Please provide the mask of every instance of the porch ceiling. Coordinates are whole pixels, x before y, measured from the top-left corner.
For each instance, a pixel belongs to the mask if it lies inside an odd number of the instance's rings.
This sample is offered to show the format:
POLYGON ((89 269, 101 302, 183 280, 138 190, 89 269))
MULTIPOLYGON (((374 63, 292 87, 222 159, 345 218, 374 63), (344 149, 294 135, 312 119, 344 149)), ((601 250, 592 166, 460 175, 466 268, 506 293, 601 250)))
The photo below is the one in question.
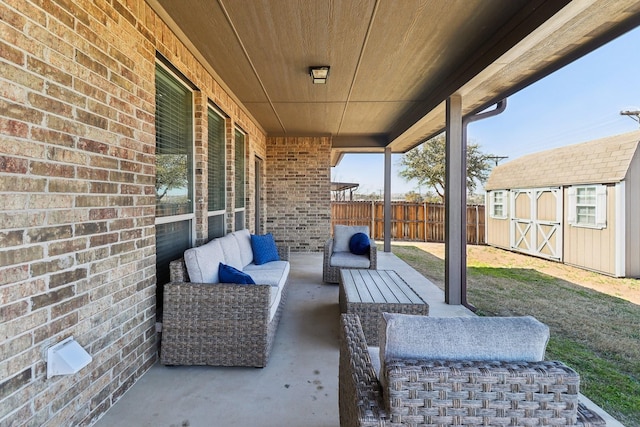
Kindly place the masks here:
POLYGON ((146 0, 182 39, 203 64, 227 86, 245 111, 253 117, 269 136, 329 135, 333 137, 332 164, 336 164, 344 152, 381 152, 388 146, 395 152, 405 152, 443 130, 445 124, 444 101, 455 92, 462 94, 464 115, 477 112, 506 97, 640 24, 640 2, 633 0, 461 0, 454 1, 429 0, 191 0, 187 3, 173 0, 146 0), (315 65, 329 65, 331 70, 327 85, 312 85, 307 68, 315 65))

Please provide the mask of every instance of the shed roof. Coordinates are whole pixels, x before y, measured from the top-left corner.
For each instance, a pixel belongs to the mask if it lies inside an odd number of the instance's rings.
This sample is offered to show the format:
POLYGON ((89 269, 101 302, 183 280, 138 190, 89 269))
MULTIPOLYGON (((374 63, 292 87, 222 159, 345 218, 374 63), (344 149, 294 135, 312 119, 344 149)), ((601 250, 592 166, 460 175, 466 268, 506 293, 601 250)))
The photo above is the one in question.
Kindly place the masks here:
POLYGON ((526 188, 535 188, 553 186, 605 183, 614 183, 624 180, 640 141, 640 131, 632 132, 536 153, 524 156, 496 167, 492 172, 485 187, 486 190, 526 188))

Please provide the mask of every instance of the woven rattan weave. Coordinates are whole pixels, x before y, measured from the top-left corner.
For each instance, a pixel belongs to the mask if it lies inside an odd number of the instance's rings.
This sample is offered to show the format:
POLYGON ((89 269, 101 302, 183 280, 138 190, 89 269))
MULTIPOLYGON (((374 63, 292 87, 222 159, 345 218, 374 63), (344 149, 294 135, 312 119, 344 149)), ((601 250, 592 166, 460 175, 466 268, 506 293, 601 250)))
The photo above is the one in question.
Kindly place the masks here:
POLYGON ((527 363, 438 361, 430 360, 393 360, 387 362, 388 389, 382 389, 371 361, 358 315, 342 314, 340 331, 341 341, 339 369, 339 406, 341 427, 432 426, 604 426, 606 422, 578 402, 579 375, 560 361, 531 362, 527 363))
MULTIPOLYGON (((256 367, 266 367, 273 344, 276 331, 286 299, 288 283, 284 285, 277 311, 273 318, 269 319, 270 295, 270 285, 207 284, 190 283, 183 259, 170 262, 171 282, 164 287, 163 302, 163 324, 160 356, 162 364, 171 365, 251 366, 256 367)), ((289 249, 279 247, 280 260, 289 260, 289 249)))
MULTIPOLYGON (((329 238, 324 245, 323 258, 323 281, 329 283, 339 283, 339 274, 340 270, 346 267, 334 266, 331 265, 331 255, 333 252, 333 248, 334 238, 329 238)), ((368 255, 370 263, 369 268, 373 270, 377 269, 377 248, 374 242, 372 240, 368 255)))

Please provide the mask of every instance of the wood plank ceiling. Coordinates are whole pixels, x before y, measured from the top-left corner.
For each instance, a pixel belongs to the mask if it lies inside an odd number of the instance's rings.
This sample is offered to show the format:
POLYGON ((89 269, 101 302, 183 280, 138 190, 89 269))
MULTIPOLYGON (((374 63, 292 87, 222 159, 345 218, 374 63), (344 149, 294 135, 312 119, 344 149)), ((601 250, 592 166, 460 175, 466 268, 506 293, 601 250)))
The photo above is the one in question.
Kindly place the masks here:
POLYGON ((455 92, 462 94, 465 115, 477 112, 539 79, 640 24, 640 2, 636 0, 417 0, 191 0, 184 2, 173 0, 146 0, 205 64, 220 78, 250 115, 258 122, 269 136, 304 136, 327 135, 333 137, 332 163, 336 164, 344 152, 381 152, 387 145, 395 152, 405 152, 441 131, 445 125, 444 100, 455 92), (307 69, 317 65, 329 65, 331 70, 327 85, 313 85, 307 69))

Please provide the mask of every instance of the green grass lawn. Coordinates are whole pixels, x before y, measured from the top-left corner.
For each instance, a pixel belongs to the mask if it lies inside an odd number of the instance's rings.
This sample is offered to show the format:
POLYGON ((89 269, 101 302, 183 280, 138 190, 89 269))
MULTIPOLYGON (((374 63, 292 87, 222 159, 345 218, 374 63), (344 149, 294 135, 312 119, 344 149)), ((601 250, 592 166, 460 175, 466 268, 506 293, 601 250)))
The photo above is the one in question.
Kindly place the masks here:
MULTIPOLYGON (((640 306, 528 268, 505 268, 481 264, 470 259, 468 263, 468 301, 478 309, 477 314, 488 316, 510 316, 531 315, 550 326, 551 337, 545 358, 563 361, 581 374, 581 392, 628 427, 640 425, 640 306)), ((416 247, 393 245, 392 252, 440 287, 444 287, 444 260, 416 247)))

